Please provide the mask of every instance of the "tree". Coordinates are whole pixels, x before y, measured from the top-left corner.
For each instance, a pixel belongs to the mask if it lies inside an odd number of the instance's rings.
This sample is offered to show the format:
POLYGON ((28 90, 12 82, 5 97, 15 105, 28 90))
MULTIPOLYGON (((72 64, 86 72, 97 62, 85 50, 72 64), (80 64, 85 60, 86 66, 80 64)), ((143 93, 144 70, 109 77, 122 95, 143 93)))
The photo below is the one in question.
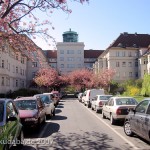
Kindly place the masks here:
POLYGON ((93 72, 88 70, 89 69, 77 69, 79 70, 72 71, 69 75, 70 84, 76 88, 78 90, 85 90, 85 88, 89 88, 93 87, 93 72))
POLYGON ((52 68, 48 68, 44 69, 40 69, 37 73, 34 79, 33 79, 36 84, 40 87, 45 87, 49 88, 48 87, 52 89, 53 88, 57 87, 59 84, 59 79, 58 74, 56 70, 52 68))
MULTIPOLYGON (((65 0, 15 0, 0 0, 0 30, 3 34, 0 36, 8 37, 9 35, 9 40, 14 44, 12 45, 16 44, 15 48, 20 42, 24 42, 26 40, 26 36, 31 37, 29 38, 34 39, 38 36, 40 36, 48 42, 50 38, 54 41, 55 41, 53 37, 52 38, 49 32, 48 31, 50 25, 53 30, 54 28, 49 20, 51 19, 46 20, 42 20, 42 18, 38 18, 38 13, 42 13, 44 17, 45 16, 49 16, 55 9, 60 9, 65 12, 67 13, 71 13, 71 11, 68 7, 67 2, 69 1, 65 0)), ((24 49, 31 50, 32 50, 32 45, 31 47, 30 42, 26 42, 26 44, 24 44, 24 49)), ((88 2, 88 0, 72 0, 82 3, 86 1, 88 2)))
POLYGON ((150 96, 150 75, 149 74, 145 74, 144 77, 142 86, 141 95, 146 96, 150 96))
POLYGON ((115 70, 113 69, 104 69, 106 70, 102 70, 98 75, 97 73, 94 77, 94 82, 95 86, 103 88, 108 87, 112 80, 114 75, 115 75, 115 70))

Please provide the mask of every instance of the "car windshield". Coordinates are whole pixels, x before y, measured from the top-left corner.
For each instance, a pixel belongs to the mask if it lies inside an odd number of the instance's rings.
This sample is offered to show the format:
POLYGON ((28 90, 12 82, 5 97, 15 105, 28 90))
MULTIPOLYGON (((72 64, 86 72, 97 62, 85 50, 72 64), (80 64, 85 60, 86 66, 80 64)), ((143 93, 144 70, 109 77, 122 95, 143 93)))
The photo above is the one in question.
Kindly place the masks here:
POLYGON ((15 101, 15 103, 18 108, 18 109, 23 110, 32 110, 37 108, 37 105, 36 100, 19 100, 15 101))
POLYGON ((119 98, 117 99, 116 100, 116 105, 137 105, 137 103, 135 99, 131 98, 119 98))
POLYGON ((110 96, 101 96, 100 95, 99 100, 108 100, 111 96, 112 98, 111 94, 110 96))
POLYGON ((0 102, 0 122, 4 121, 3 120, 4 110, 4 103, 0 102))
POLYGON ((50 100, 48 95, 40 95, 40 97, 43 102, 43 103, 50 104, 51 101, 50 100))

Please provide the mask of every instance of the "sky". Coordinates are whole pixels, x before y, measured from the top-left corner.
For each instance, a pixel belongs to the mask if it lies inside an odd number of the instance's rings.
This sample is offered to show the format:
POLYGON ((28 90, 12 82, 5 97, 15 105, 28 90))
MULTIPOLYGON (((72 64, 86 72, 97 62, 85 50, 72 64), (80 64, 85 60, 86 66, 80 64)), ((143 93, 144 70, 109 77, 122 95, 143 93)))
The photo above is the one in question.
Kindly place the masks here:
MULTIPOLYGON (((90 49, 97 50, 106 50, 109 45, 115 40, 116 40, 119 35, 124 32, 133 33, 137 32, 139 34, 150 34, 150 0, 90 0, 89 4, 87 3, 81 4, 77 2, 73 2, 73 0, 69 0, 69 7, 73 12, 69 15, 59 10, 55 10, 51 15, 50 20, 55 28, 55 30, 51 31, 51 35, 55 38, 56 42, 63 42, 62 36, 63 32, 68 31, 71 27, 71 30, 77 32, 79 37, 79 42, 84 42, 85 46, 84 49, 86 50, 90 49)), ((40 47, 44 50, 49 50, 54 49, 54 43, 50 46, 41 39, 37 39, 33 41, 40 47)))

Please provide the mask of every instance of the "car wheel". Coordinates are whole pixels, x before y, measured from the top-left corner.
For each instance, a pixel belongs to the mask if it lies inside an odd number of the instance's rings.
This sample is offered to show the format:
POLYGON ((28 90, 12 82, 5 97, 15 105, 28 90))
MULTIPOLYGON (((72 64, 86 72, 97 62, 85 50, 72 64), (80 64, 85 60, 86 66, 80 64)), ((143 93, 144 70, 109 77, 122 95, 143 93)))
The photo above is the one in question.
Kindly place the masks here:
POLYGON ((91 109, 94 110, 92 106, 91 104, 91 109))
POLYGON ((124 131, 127 136, 132 136, 133 134, 133 132, 131 130, 130 122, 128 121, 127 120, 124 124, 124 131))
POLYGON ((53 116, 55 116, 55 108, 53 111, 53 116))
POLYGON ((19 136, 17 137, 17 141, 16 146, 20 148, 21 147, 23 147, 24 135, 23 130, 21 130, 19 136))
POLYGON ((106 115, 105 117, 103 110, 102 113, 102 118, 105 119, 106 119, 106 115))
POLYGON ((114 125, 115 123, 115 121, 111 113, 110 119, 111 125, 114 125))

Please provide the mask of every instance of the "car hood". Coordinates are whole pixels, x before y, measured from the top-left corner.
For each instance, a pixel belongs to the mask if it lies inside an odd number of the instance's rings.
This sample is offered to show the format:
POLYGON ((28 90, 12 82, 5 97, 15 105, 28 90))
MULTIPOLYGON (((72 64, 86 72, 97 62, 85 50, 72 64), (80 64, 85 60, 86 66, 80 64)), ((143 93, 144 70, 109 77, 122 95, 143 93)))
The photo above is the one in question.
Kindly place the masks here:
POLYGON ((19 114, 20 118, 24 118, 33 117, 38 113, 38 110, 19 110, 19 114))

